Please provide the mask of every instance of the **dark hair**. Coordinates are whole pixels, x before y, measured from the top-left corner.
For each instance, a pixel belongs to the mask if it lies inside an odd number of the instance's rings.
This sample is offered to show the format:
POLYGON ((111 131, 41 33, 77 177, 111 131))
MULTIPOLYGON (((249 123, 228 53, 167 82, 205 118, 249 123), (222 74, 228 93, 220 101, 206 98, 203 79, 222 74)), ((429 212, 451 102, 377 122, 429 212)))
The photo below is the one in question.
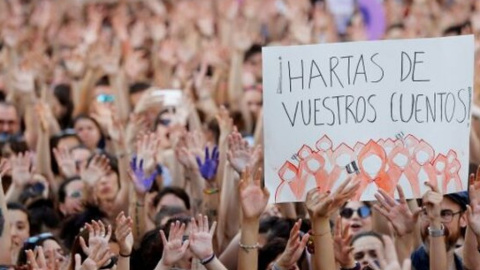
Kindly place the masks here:
POLYGON ((60 185, 58 189, 58 199, 59 203, 63 203, 65 202, 66 194, 66 189, 68 185, 69 184, 75 181, 81 181, 82 179, 78 176, 74 176, 64 180, 60 185))
POLYGON ((59 103, 65 108, 65 114, 61 116, 58 120, 60 127, 63 129, 70 127, 71 123, 71 119, 74 108, 74 104, 72 99, 71 96, 71 86, 68 84, 59 84, 54 87, 53 94, 58 99, 59 103))
POLYGON ((451 26, 444 30, 443 35, 443 36, 450 35, 460 35, 462 34, 462 30, 466 27, 470 27, 471 25, 470 21, 466 21, 466 22, 459 24, 451 26))
POLYGON ((165 195, 171 194, 177 197, 183 201, 187 210, 190 210, 190 200, 188 194, 182 188, 176 187, 165 187, 158 193, 154 199, 154 205, 156 206, 161 200, 165 195))
POLYGON ((62 239, 64 244, 67 248, 71 248, 73 245, 76 237, 87 222, 91 222, 93 220, 101 220, 107 218, 107 215, 97 206, 91 205, 87 205, 83 212, 75 215, 66 220, 66 221, 62 226, 60 234, 60 238, 62 239))
POLYGON ((32 235, 42 233, 42 225, 50 229, 56 229, 60 228, 61 220, 55 209, 54 204, 52 200, 40 199, 33 203, 27 208, 30 216, 30 231, 32 235))
MULTIPOLYGON (((61 140, 72 137, 77 139, 80 145, 81 141, 77 135, 74 129, 65 129, 63 130, 62 130, 58 133, 51 136, 50 141, 50 153, 51 157, 54 157, 53 150, 53 149, 57 147, 61 140)), ((60 173, 59 167, 57 162, 55 158, 51 158, 51 167, 52 171, 55 175, 59 175, 60 173)))
MULTIPOLYGON (((296 220, 292 219, 276 217, 277 216, 273 216, 264 219, 260 221, 259 232, 265 234, 266 234, 267 241, 271 241, 275 238, 280 238, 288 240, 290 233, 290 231, 293 227, 296 221, 296 220)), ((305 219, 301 225, 300 230, 306 233, 310 230, 310 225, 305 219)))
POLYGON ((262 46, 259 44, 254 44, 245 52, 244 61, 244 62, 248 61, 250 58, 257 54, 262 53, 262 46))
POLYGON ((381 241, 382 245, 385 245, 384 241, 381 234, 377 233, 373 231, 369 231, 365 232, 362 232, 354 236, 351 241, 351 246, 357 240, 363 237, 371 236, 375 237, 381 241))
POLYGON ((186 210, 184 208, 176 206, 164 206, 166 207, 162 207, 155 217, 155 222, 156 226, 161 226, 161 221, 166 217, 175 217, 188 214, 186 210))
POLYGON ((272 262, 284 251, 288 241, 283 238, 282 238, 277 237, 269 241, 259 250, 258 255, 258 269, 267 269, 268 265, 272 262))
POLYGON ((97 128, 99 132, 100 136, 100 139, 98 143, 97 144, 97 148, 102 149, 104 149, 106 146, 106 139, 102 131, 100 124, 93 118, 85 114, 82 114, 78 116, 73 120, 73 125, 74 127, 76 123, 81 120, 88 120, 92 121, 97 128))
POLYGON ((163 250, 163 244, 159 230, 161 228, 156 228, 145 233, 141 240, 140 245, 138 250, 134 250, 131 259, 131 265, 135 265, 137 269, 154 269, 160 260, 162 256, 163 250))
POLYGON ((109 77, 105 75, 106 76, 101 77, 95 84, 95 86, 110 86, 110 84, 109 77))
POLYGON ((143 92, 152 86, 148 83, 144 82, 136 82, 131 85, 130 84, 129 90, 129 94, 133 94, 141 92, 143 92))

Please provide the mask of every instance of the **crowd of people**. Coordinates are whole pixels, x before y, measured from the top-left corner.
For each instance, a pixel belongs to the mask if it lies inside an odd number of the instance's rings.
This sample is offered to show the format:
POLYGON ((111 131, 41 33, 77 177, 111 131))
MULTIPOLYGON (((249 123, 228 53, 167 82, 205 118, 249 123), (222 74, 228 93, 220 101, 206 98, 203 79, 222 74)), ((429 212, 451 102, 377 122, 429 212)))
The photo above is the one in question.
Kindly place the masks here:
POLYGON ((406 200, 399 185, 397 200, 379 189, 375 202, 352 201, 359 183, 349 180, 333 191, 310 190, 304 203, 269 204, 269 193, 263 185, 262 58, 261 47, 367 40, 372 38, 371 23, 378 23, 382 39, 424 38, 450 35, 475 34, 476 50, 480 47, 480 1, 470 0, 261 0, 1 0, 0 5, 0 174, 0 269, 83 269, 210 269, 268 270, 309 269, 323 270, 344 269, 407 270, 480 269, 480 175, 475 167, 480 161, 480 123, 475 119, 472 125, 470 191, 443 195, 435 185, 428 183, 429 189, 420 200, 406 200), (380 16, 370 12, 380 8, 380 16))

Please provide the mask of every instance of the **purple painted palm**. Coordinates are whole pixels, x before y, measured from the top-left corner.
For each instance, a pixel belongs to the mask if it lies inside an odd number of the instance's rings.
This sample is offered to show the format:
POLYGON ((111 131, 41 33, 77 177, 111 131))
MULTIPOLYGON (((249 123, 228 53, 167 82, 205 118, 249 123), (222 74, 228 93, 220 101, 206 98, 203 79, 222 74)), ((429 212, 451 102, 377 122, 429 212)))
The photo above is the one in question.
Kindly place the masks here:
POLYGON ((146 192, 150 190, 156 177, 158 173, 156 169, 150 176, 146 176, 144 171, 143 168, 143 159, 141 159, 137 168, 137 158, 135 155, 130 162, 130 167, 134 174, 136 179, 135 183, 137 190, 142 192, 146 192))
POLYGON ((200 172, 203 178, 209 181, 213 180, 217 172, 219 161, 219 152, 217 146, 214 146, 213 150, 212 151, 210 155, 209 148, 205 146, 205 159, 203 163, 201 159, 199 156, 196 156, 197 163, 199 167, 200 172))

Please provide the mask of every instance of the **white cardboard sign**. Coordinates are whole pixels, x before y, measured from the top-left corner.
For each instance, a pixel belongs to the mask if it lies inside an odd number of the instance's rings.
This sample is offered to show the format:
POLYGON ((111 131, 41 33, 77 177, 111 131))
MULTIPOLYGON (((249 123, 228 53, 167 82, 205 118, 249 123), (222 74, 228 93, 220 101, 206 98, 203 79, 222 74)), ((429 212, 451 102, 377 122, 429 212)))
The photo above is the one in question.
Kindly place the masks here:
POLYGON ((428 180, 436 183, 442 192, 447 193, 467 190, 468 177, 469 139, 473 88, 474 46, 473 36, 409 40, 397 40, 263 48, 264 119, 265 145, 265 183, 271 194, 271 202, 304 201, 307 191, 317 186, 322 190, 333 190, 350 176, 361 183, 356 198, 362 200, 375 200, 374 195, 379 187, 393 195, 397 184, 401 184, 408 198, 420 197, 427 189, 423 182, 428 180))

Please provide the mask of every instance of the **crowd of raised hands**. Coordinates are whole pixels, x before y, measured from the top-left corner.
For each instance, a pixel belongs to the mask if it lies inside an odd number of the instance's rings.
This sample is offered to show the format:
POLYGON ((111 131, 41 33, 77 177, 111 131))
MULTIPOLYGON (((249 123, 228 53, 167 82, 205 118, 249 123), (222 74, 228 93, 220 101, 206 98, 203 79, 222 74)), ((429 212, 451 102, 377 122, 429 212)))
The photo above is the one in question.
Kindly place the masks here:
MULTIPOLYGON (((428 183, 422 200, 407 200, 401 187, 392 195, 379 189, 375 202, 354 202, 359 183, 348 179, 333 190, 311 189, 303 203, 270 204, 263 176, 262 64, 261 47, 272 45, 289 45, 366 40, 371 19, 359 5, 363 1, 250 0, 0 0, 0 156, 0 269, 83 269, 209 269, 270 270, 305 269, 325 270, 342 269, 404 270, 411 269, 480 269, 480 175, 472 170, 469 193, 441 195, 434 183, 428 183)), ((385 13, 385 32, 382 38, 420 38, 456 34, 474 34, 478 45, 480 25, 480 2, 471 0, 373 0, 385 13)))

